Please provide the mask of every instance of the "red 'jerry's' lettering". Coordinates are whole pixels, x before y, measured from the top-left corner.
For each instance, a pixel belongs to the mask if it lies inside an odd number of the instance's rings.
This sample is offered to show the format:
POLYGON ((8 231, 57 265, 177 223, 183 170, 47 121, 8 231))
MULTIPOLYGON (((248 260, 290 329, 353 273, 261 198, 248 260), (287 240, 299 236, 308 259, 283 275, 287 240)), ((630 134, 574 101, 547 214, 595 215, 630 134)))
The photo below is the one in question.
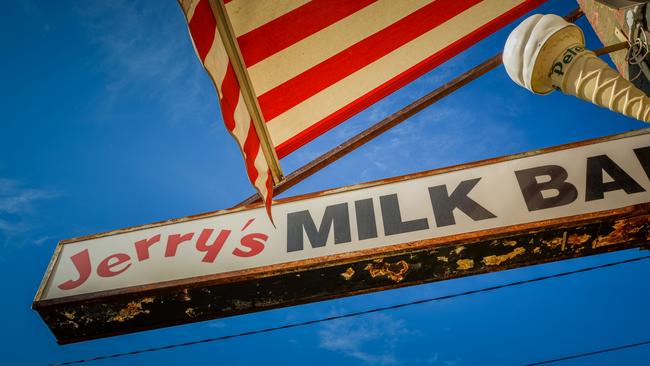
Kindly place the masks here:
POLYGON ((145 239, 135 242, 135 247, 138 261, 142 261, 149 258, 149 248, 160 240, 161 236, 162 235, 158 234, 149 239, 145 239))
POLYGON ((264 241, 268 240, 268 236, 262 233, 251 233, 243 237, 240 242, 243 246, 248 248, 248 251, 244 251, 238 248, 235 248, 232 253, 233 254, 240 257, 251 257, 256 255, 260 253, 264 248, 264 241))
POLYGON ((214 241, 212 245, 206 245, 207 242, 214 230, 212 229, 204 229, 201 233, 197 241, 196 246, 197 250, 204 252, 206 252, 202 260, 204 262, 212 263, 218 255, 231 232, 231 230, 221 230, 218 236, 214 241))
POLYGON ((176 255, 177 248, 180 244, 193 238, 194 233, 189 233, 183 235, 177 234, 173 234, 168 236, 167 247, 166 245, 165 257, 171 257, 176 255))
POLYGON ((91 272, 91 265, 90 260, 89 253, 87 249, 86 249, 70 257, 73 264, 77 270, 79 274, 79 278, 76 280, 69 280, 59 285, 58 284, 58 288, 65 290, 70 290, 78 287, 84 283, 89 277, 91 272))
POLYGON ((119 274, 123 272, 128 269, 132 265, 129 263, 121 269, 114 271, 113 272, 112 268, 130 261, 130 256, 124 253, 116 253, 106 258, 98 265, 97 272, 99 276, 104 277, 111 277, 119 274), (113 263, 109 263, 113 260, 111 259, 117 259, 113 263))

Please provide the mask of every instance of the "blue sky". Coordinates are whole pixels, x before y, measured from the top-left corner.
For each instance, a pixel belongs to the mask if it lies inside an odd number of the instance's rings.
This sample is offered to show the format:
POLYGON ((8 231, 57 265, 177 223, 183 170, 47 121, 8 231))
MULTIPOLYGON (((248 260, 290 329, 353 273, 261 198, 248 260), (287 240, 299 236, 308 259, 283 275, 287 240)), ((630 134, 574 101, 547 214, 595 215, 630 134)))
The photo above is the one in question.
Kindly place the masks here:
MULTIPOLYGON (((0 16, 0 39, 3 49, 0 67, 0 272, 3 286, 0 362, 7 365, 51 363, 238 332, 493 285, 645 254, 635 250, 401 289, 59 347, 30 305, 56 243, 62 239, 230 207, 252 193, 237 147, 224 128, 212 84, 195 57, 180 8, 174 0, 161 1, 7 1, 0 16)), ((231 365, 277 364, 346 365, 514 365, 646 340, 650 330, 650 265, 644 261, 574 276, 356 318, 261 335, 95 363, 124 365, 141 364, 175 365, 186 362, 231 365)), ((646 127, 641 123, 557 93, 541 98, 515 85, 500 67, 287 192, 287 196, 566 143, 646 127)), ((350 136, 501 50, 514 23, 283 160, 284 171, 291 171, 350 136)), ((605 365, 638 364, 650 358, 649 346, 560 363, 564 365, 605 365)), ((551 0, 536 12, 566 14, 577 5, 571 0, 551 0)), ((588 48, 601 47, 584 18, 577 23, 586 31, 588 48)))

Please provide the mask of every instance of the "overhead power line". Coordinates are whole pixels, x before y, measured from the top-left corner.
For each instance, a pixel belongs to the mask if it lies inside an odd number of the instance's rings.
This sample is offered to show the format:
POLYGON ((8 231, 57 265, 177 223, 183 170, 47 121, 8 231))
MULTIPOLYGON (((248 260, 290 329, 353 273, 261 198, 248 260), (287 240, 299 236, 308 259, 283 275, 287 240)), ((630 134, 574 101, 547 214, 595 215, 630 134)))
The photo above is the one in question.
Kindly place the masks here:
POLYGON ((542 365, 564 361, 566 360, 579 358, 594 355, 625 349, 637 347, 650 344, 650 340, 647 340, 640 342, 616 347, 608 348, 590 352, 568 356, 537 362, 528 364, 525 366, 533 366, 542 365))
POLYGON ((422 304, 449 299, 511 287, 567 276, 630 263, 650 259, 650 255, 603 264, 595 266, 543 276, 525 280, 516 281, 500 285, 493 286, 446 295, 436 297, 428 298, 355 312, 306 321, 286 324, 284 325, 215 337, 181 343, 170 344, 163 346, 142 349, 126 352, 98 356, 90 358, 53 364, 53 366, 62 365, 70 365, 123 357, 201 344, 215 342, 230 339, 294 328, 321 323, 342 319, 355 317, 368 314, 392 310, 422 304))

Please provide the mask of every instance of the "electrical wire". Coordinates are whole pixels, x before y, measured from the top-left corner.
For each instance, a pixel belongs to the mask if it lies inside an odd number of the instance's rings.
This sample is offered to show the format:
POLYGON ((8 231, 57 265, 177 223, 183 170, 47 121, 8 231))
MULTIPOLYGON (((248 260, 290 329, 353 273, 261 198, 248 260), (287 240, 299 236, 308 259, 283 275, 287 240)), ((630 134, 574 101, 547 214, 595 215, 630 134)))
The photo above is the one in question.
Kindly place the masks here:
POLYGON ((141 354, 214 342, 271 332, 321 323, 385 311, 393 310, 432 302, 446 300, 474 294, 493 291, 505 288, 517 286, 551 279, 564 277, 572 275, 650 259, 649 255, 579 269, 523 280, 472 290, 446 295, 436 297, 428 298, 355 312, 306 321, 293 323, 272 327, 199 340, 192 341, 136 350, 132 351, 98 356, 90 358, 51 364, 53 366, 72 365, 141 354))
POLYGON ((625 349, 646 345, 650 344, 650 340, 646 340, 641 342, 636 343, 628 344, 621 346, 603 349, 595 351, 579 354, 548 360, 527 364, 525 366, 534 366, 547 364, 559 362, 571 359, 579 358, 594 355, 625 349))
POLYGON ((629 47, 626 56, 626 62, 630 65, 639 65, 639 70, 636 76, 630 79, 630 81, 636 80, 643 72, 643 68, 645 65, 645 60, 650 52, 650 48, 648 44, 648 40, 645 32, 641 26, 641 24, 637 22, 634 27, 631 38, 629 40, 629 47))

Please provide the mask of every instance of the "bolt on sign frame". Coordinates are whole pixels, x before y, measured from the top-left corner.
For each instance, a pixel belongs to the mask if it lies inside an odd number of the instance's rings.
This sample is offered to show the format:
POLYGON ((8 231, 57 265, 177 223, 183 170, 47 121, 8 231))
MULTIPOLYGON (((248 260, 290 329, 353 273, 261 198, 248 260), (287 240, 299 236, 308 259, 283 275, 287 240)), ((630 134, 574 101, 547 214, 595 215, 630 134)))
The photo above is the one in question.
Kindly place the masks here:
POLYGON ((637 247, 647 247, 650 237, 650 128, 602 138, 321 192, 277 201, 275 228, 268 222, 262 205, 203 214, 63 241, 59 243, 32 306, 36 309, 61 344, 353 295, 637 247))

